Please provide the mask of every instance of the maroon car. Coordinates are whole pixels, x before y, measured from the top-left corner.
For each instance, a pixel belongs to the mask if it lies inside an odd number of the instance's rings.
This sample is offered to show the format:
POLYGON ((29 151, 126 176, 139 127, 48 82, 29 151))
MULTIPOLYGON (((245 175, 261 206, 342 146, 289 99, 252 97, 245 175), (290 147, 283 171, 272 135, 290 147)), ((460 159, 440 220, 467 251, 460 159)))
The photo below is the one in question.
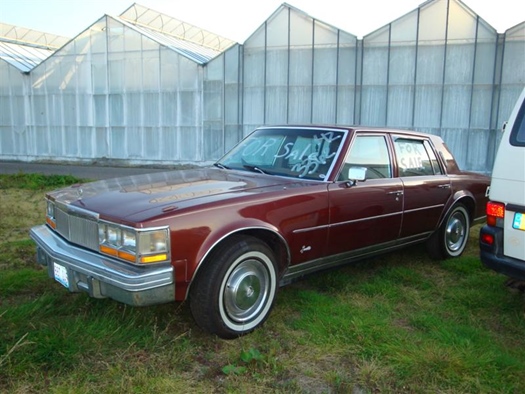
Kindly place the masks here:
POLYGON ((202 328, 223 338, 233 338, 251 331, 262 324, 270 313, 278 287, 304 275, 425 241, 431 256, 441 258, 459 256, 464 250, 473 220, 484 218, 488 176, 461 171, 440 137, 420 133, 385 129, 299 126, 260 127, 243 140, 212 167, 135 176, 73 186, 47 194, 46 224, 32 229, 31 236, 37 244, 38 262, 48 268, 49 275, 73 292, 87 292, 91 297, 112 299, 135 306, 188 300, 194 319, 202 328))

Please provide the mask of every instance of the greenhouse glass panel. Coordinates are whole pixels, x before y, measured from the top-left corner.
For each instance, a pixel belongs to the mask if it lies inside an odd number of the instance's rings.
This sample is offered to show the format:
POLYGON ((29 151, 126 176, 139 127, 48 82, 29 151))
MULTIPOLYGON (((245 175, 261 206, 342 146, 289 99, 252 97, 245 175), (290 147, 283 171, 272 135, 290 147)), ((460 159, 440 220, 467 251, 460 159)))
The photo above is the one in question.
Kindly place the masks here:
POLYGON ((105 54, 107 51, 107 37, 105 32, 107 27, 106 22, 106 17, 100 20, 91 26, 89 30, 90 38, 90 50, 92 54, 105 54))
POLYGON ((124 142, 127 148, 127 154, 129 158, 144 158, 143 149, 145 141, 144 138, 146 137, 143 128, 139 125, 134 126, 130 126, 126 127, 125 132, 127 134, 124 142))
POLYGON ((150 127, 159 126, 160 124, 160 94, 157 92, 142 92, 143 104, 143 119, 141 125, 150 127))
POLYGON ((171 160, 175 161, 180 159, 178 139, 178 129, 174 127, 162 127, 161 132, 161 136, 162 144, 160 148, 161 156, 162 160, 171 160))
POLYGON ((290 71, 290 82, 289 82, 291 86, 312 86, 312 60, 313 52, 312 48, 304 49, 296 49, 291 50, 290 55, 290 63, 289 67, 290 71))
POLYGON ((491 117, 492 99, 492 94, 493 94, 491 85, 482 85, 480 86, 474 86, 473 90, 471 107, 472 109, 470 124, 470 128, 481 129, 491 129, 490 121, 491 117))
POLYGON ((108 96, 109 100, 108 104, 109 106, 109 124, 112 126, 125 126, 124 119, 124 99, 123 95, 119 94, 111 94, 108 96))
POLYGON ((387 104, 386 100, 387 94, 387 90, 386 86, 363 86, 361 98, 361 123, 371 126, 378 127, 386 126, 386 112, 387 104))
POLYGON ((193 126, 198 125, 201 120, 200 117, 200 96, 198 92, 188 91, 180 91, 178 99, 179 101, 179 112, 178 125, 183 126, 193 126))
POLYGON ((160 95, 161 104, 160 105, 161 109, 161 113, 160 117, 162 126, 173 126, 177 125, 177 113, 179 112, 178 107, 178 92, 161 92, 160 95))
POLYGON ((471 86, 467 85, 451 85, 445 85, 444 92, 442 122, 442 127, 453 128, 463 128, 467 129, 469 126, 470 100, 471 94, 471 86))
POLYGON ((447 53, 445 75, 445 84, 471 84, 473 76, 474 56, 475 48, 474 44, 449 44, 447 47, 447 53))
POLYGON ((392 46, 390 51, 389 74, 389 85, 413 85, 415 76, 416 54, 416 47, 411 45, 409 46, 392 46))
POLYGON ((91 73, 91 77, 93 92, 95 94, 108 93, 108 72, 106 56, 97 54, 92 56, 91 73))
POLYGON ((240 109, 239 100, 239 89, 237 85, 225 85, 225 96, 224 100, 226 104, 224 110, 224 121, 226 125, 232 124, 238 125, 240 121, 239 116, 240 109))
POLYGON ((92 127, 78 127, 79 139, 81 142, 78 147, 78 152, 80 157, 87 158, 91 158, 96 157, 94 150, 95 145, 94 130, 92 127))
POLYGON ((314 86, 333 85, 337 85, 338 52, 337 48, 318 48, 316 47, 314 51, 313 82, 314 86))
POLYGON ((123 82, 125 87, 125 91, 141 91, 143 88, 142 80, 143 70, 143 63, 140 52, 132 52, 126 54, 124 68, 125 73, 123 82))
POLYGON ((143 57, 142 61, 143 65, 142 71, 143 91, 151 91, 158 92, 160 88, 159 84, 160 80, 160 67, 159 50, 155 51, 148 51, 143 53, 143 57))
POLYGON ((225 83, 233 83, 235 84, 239 83, 240 72, 239 70, 240 64, 239 66, 240 46, 236 44, 235 46, 226 51, 223 55, 225 57, 224 61, 225 63, 225 83))
POLYGON ((309 17, 298 13, 294 11, 290 11, 290 43, 291 47, 302 47, 306 46, 311 47, 313 40, 313 20, 309 17))
POLYGON ((419 37, 419 45, 444 45, 446 36, 447 16, 447 6, 448 0, 438 0, 436 1, 424 3, 420 8, 419 37))
POLYGON ((143 150, 144 158, 148 160, 163 160, 162 153, 160 147, 163 145, 161 129, 156 127, 142 127, 143 141, 143 150))
POLYGON ((244 44, 245 51, 246 50, 248 49, 265 48, 265 44, 266 40, 265 38, 266 30, 266 24, 263 24, 260 28, 255 31, 246 41, 244 44))
MULTIPOLYGON (((59 157, 63 156, 64 151, 63 142, 64 137, 62 128, 59 126, 50 126, 47 130, 43 129, 43 135, 48 134, 49 138, 49 149, 46 153, 52 156, 59 157)), ((37 146, 37 151, 40 151, 40 146, 37 146)))
POLYGON ((392 28, 391 31, 391 41, 392 45, 411 46, 415 46, 417 42, 418 16, 418 11, 417 9, 403 16, 399 19, 391 23, 392 28))
POLYGON ((448 27, 448 41, 472 42, 476 36, 477 16, 471 11, 459 2, 455 1, 449 1, 448 27))
POLYGON ((109 92, 114 93, 122 93, 125 89, 125 78, 124 80, 125 72, 125 62, 119 53, 118 57, 113 55, 115 54, 110 54, 108 59, 109 75, 109 92))
POLYGON ((289 8, 282 8, 274 17, 268 20, 266 25, 267 29, 267 36, 266 40, 268 48, 288 48, 288 38, 289 34, 288 29, 288 16, 290 11, 289 8))
POLYGON ((256 50, 249 49, 245 51, 244 56, 244 78, 243 83, 245 88, 256 87, 261 87, 264 85, 265 67, 265 51, 260 49, 256 50))
POLYGON ((265 123, 270 124, 282 124, 287 123, 287 100, 288 102, 287 94, 287 90, 286 86, 280 87, 271 86, 266 89, 266 108, 265 123))
POLYGON ((94 125, 98 127, 103 127, 108 125, 108 113, 107 109, 108 105, 108 95, 93 95, 94 113, 94 125))
POLYGON ((243 122, 246 125, 250 125, 249 127, 261 125, 265 123, 264 118, 264 103, 265 91, 263 87, 258 87, 256 88, 245 88, 243 91, 243 122))
POLYGON ((318 86, 314 89, 312 111, 312 123, 317 124, 332 124, 336 122, 336 87, 335 86, 318 86))
POLYGON ((295 123, 310 123, 312 114, 312 104, 311 100, 312 96, 312 89, 311 85, 309 86, 291 86, 289 90, 289 109, 288 122, 292 124, 295 123))
POLYGON ((198 148, 201 141, 198 137, 198 129, 195 127, 180 127, 180 159, 190 161, 199 161, 200 157, 198 148))
POLYGON ((109 153, 111 158, 126 159, 128 156, 126 145, 126 129, 122 127, 111 127, 110 130, 109 141, 110 147, 110 151, 109 153))
POLYGON ((412 128, 412 113, 414 93, 414 86, 390 86, 388 93, 388 116, 386 124, 390 127, 407 128, 412 128))
POLYGON ((266 86, 287 86, 288 80, 288 49, 272 49, 267 50, 266 57, 266 86))
POLYGON ((420 85, 416 87, 416 95, 414 121, 414 127, 419 128, 440 128, 441 110, 441 102, 442 88, 440 85, 436 86, 432 85, 420 85))
POLYGON ((124 115, 125 113, 124 125, 131 127, 135 126, 139 126, 143 124, 142 109, 143 108, 142 95, 140 92, 129 92, 124 95, 124 115))
POLYGON ((110 141, 109 135, 110 129, 105 127, 97 127, 95 136, 94 157, 110 157, 111 152, 109 147, 110 141))
POLYGON ((208 161, 216 160, 220 158, 224 152, 223 151, 224 142, 222 126, 222 122, 206 122, 203 132, 205 136, 203 139, 203 160, 208 161))
POLYGON ((68 126, 63 128, 64 142, 64 151, 62 154, 65 156, 79 158, 78 142, 79 144, 79 134, 78 136, 79 131, 77 127, 73 126, 68 126))
POLYGON ((200 66, 195 63, 180 56, 179 57, 179 63, 178 61, 179 69, 179 88, 193 90, 197 91, 199 89, 200 73, 200 66))
POLYGON ((106 31, 108 43, 108 52, 117 53, 122 53, 125 51, 124 40, 124 25, 118 22, 111 18, 107 18, 107 29, 106 31))

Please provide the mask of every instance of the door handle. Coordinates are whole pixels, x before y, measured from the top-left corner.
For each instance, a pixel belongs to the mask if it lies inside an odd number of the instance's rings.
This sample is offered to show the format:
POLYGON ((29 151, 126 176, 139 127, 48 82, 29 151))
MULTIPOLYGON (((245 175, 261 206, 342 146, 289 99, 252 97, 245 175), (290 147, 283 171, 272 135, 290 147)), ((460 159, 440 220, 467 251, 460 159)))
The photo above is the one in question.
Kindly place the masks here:
POLYGON ((389 195, 393 195, 400 196, 404 194, 405 193, 401 190, 396 191, 388 192, 386 193, 389 195))
POLYGON ((437 186, 439 187, 437 188, 446 189, 447 189, 451 187, 451 185, 449 184, 442 184, 437 186))

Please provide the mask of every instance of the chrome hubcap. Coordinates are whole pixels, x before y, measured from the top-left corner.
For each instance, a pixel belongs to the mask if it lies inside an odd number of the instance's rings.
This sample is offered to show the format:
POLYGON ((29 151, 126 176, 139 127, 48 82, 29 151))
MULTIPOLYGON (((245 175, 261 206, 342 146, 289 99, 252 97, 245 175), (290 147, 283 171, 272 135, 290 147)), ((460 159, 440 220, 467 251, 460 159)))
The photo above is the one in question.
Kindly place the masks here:
POLYGON ((465 239, 466 233, 466 225, 464 216, 460 212, 456 212, 449 220, 446 230, 446 242, 448 249, 454 252, 458 251, 463 245, 465 239))
POLYGON ((268 271, 265 268, 258 260, 246 260, 237 266, 228 278, 224 292, 224 307, 226 312, 231 319, 237 322, 246 322, 257 316, 260 311, 267 301, 270 283, 268 271))

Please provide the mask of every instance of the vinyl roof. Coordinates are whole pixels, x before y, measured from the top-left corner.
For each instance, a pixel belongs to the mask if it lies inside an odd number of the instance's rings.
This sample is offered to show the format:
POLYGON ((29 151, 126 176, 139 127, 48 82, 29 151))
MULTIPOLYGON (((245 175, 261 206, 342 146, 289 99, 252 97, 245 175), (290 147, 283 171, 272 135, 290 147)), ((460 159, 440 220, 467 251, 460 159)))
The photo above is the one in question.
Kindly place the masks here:
POLYGON ((69 38, 64 37, 3 23, 0 23, 0 58, 23 72, 28 72, 50 56, 59 48, 69 41, 69 38))

